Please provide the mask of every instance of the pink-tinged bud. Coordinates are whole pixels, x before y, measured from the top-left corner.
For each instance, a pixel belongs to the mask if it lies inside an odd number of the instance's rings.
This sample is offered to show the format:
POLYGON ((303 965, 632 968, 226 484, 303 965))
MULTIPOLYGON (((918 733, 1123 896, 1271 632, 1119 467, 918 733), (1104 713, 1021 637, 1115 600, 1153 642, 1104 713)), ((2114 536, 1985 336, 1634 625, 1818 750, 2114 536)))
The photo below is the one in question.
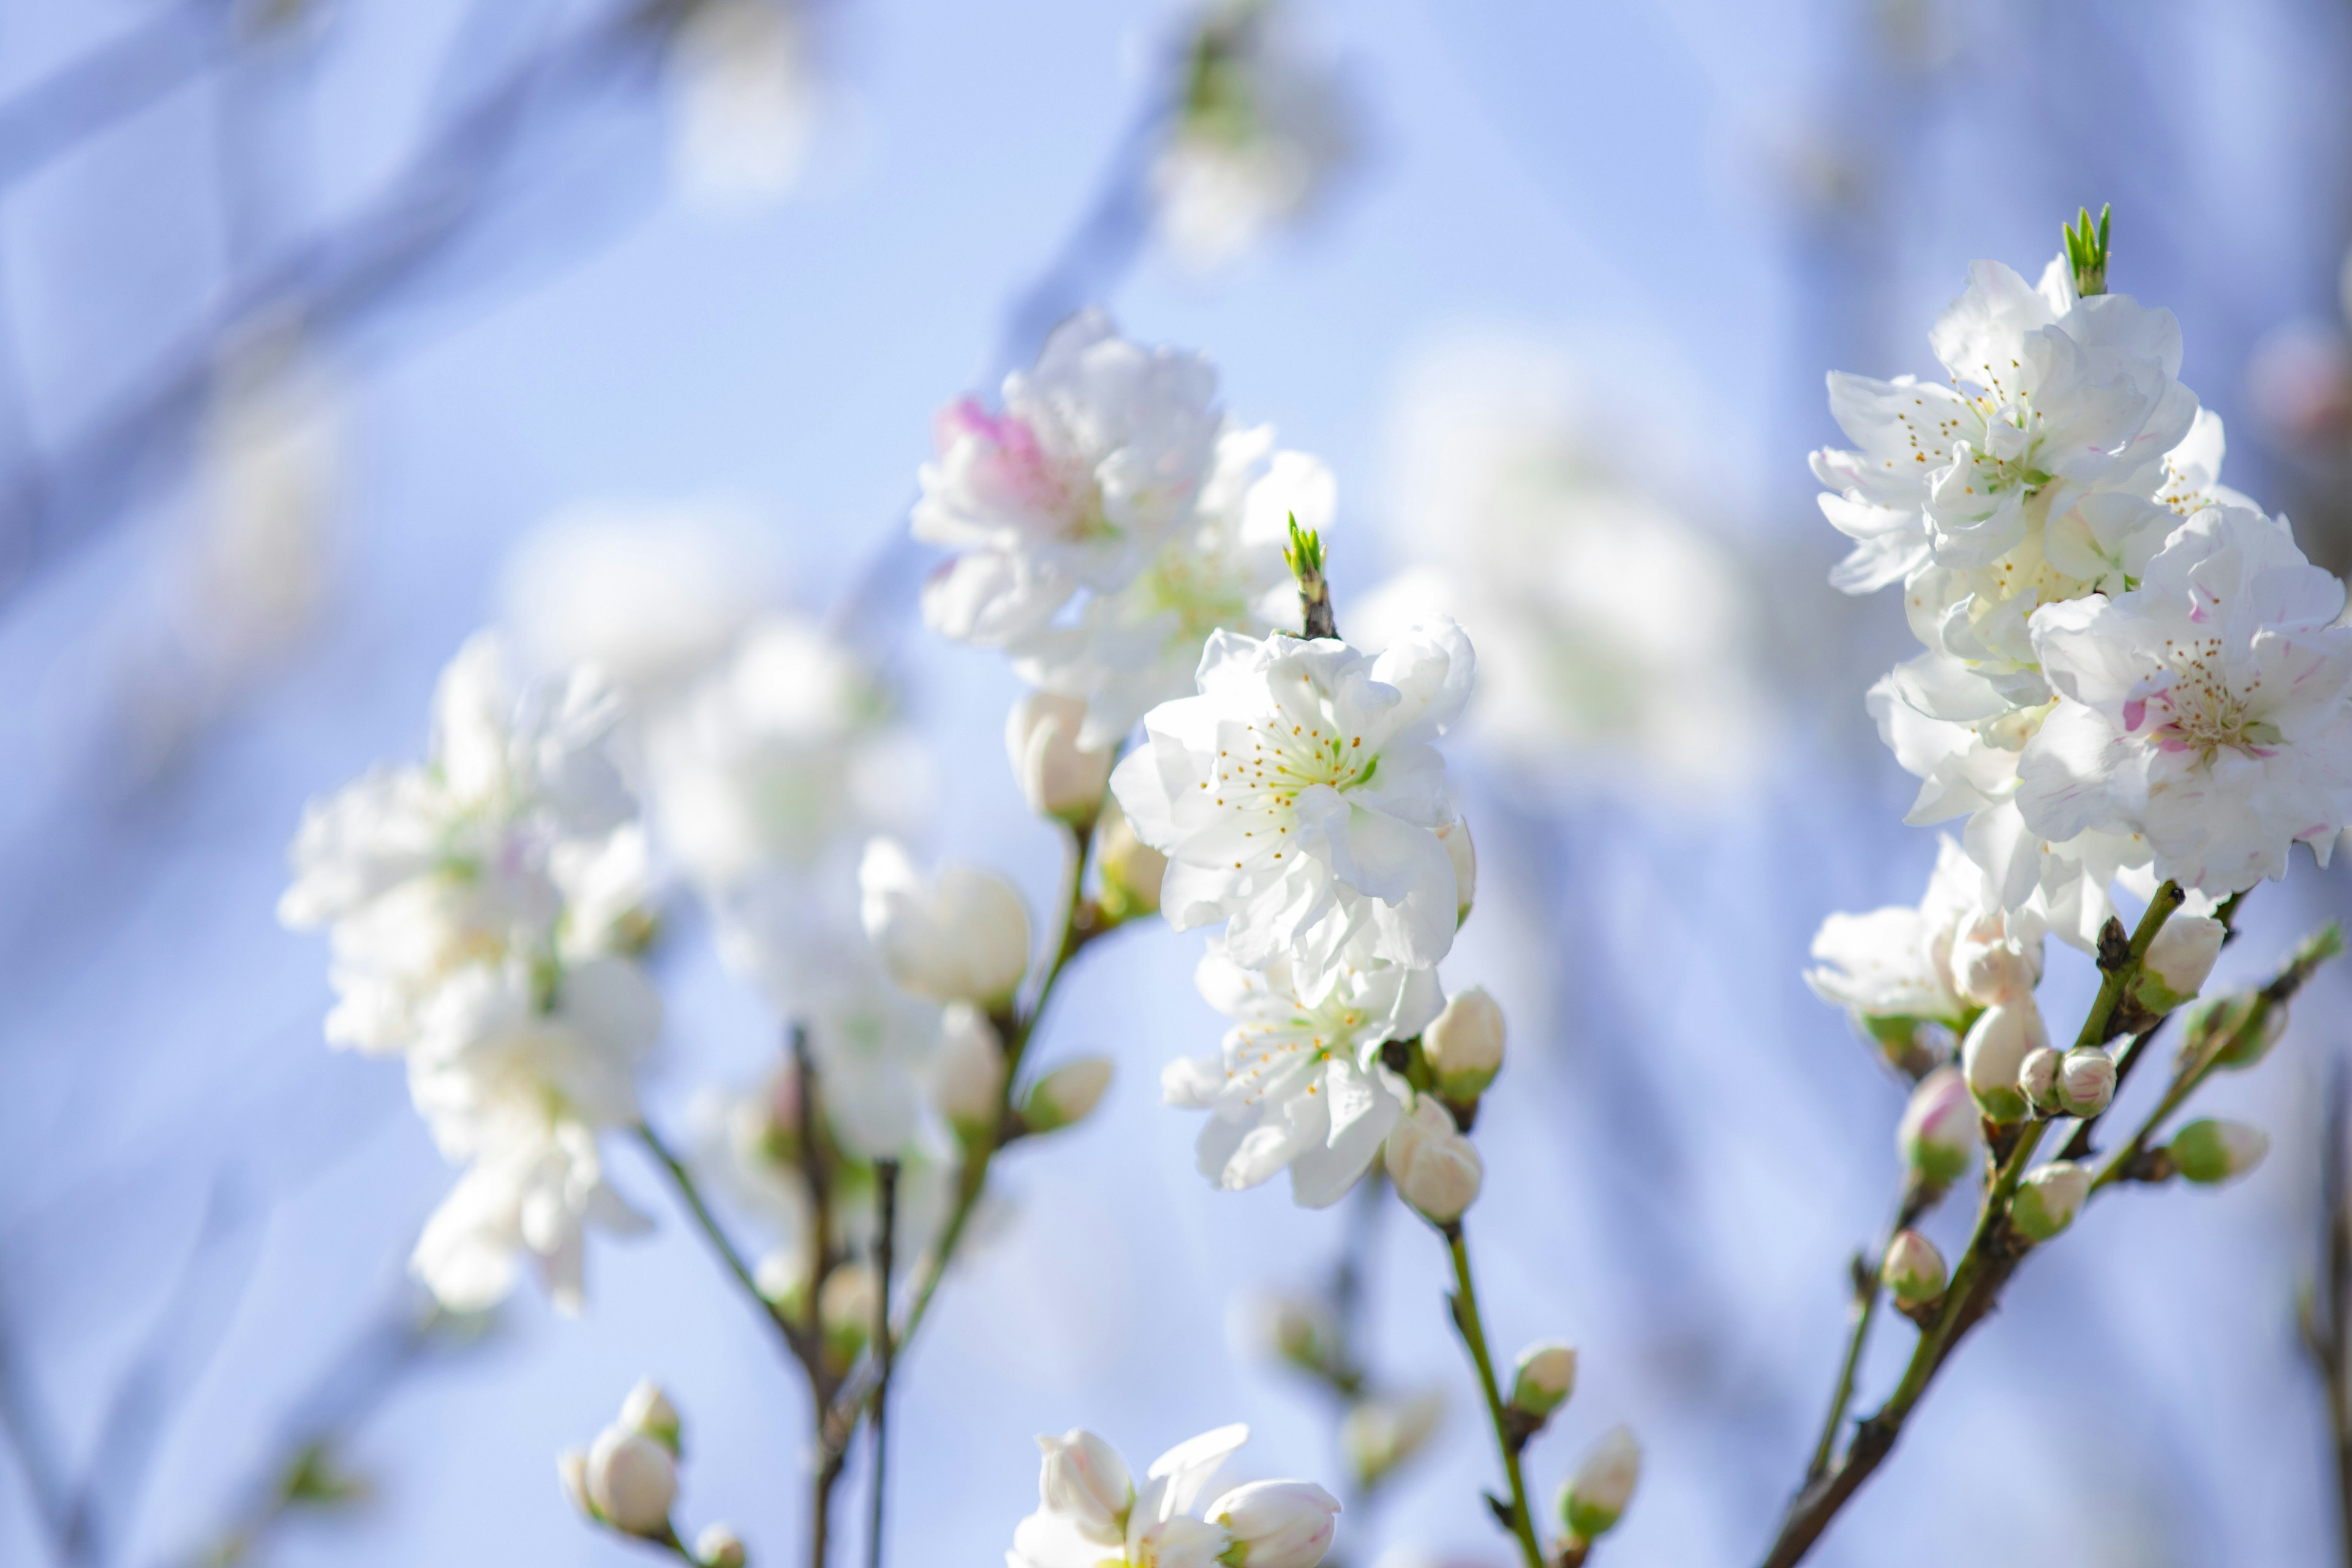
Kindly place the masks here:
POLYGON ((625 1398, 620 1415, 620 1424, 658 1442, 675 1456, 680 1451, 682 1421, 663 1390, 650 1378, 641 1379, 625 1398))
POLYGON ((1515 1409, 1538 1418, 1548 1417, 1571 1397, 1576 1379, 1578 1361, 1576 1350, 1562 1342, 1547 1342, 1529 1346, 1518 1354, 1509 1403, 1515 1409))
POLYGON ((2025 1121, 2032 1108, 2020 1086, 2020 1074, 2028 1053, 2049 1046, 2048 1036, 2037 1007, 2030 995, 2020 1002, 1989 1006, 1970 1027, 1962 1043, 1962 1065, 1967 1082, 1980 1109, 1991 1120, 2003 1123, 2025 1121))
POLYGON ((1454 872, 1457 896, 1457 927, 1465 921, 1475 903, 1477 877, 1476 854, 1471 833, 1465 819, 1457 817, 1453 823, 1439 830, 1437 836, 1446 850, 1454 872))
POLYGON ((1106 1441, 1082 1429, 1073 1429, 1059 1439, 1041 1436, 1036 1439, 1044 1457, 1040 1478, 1040 1499, 1043 1509, 1067 1521, 1082 1537, 1097 1543, 1116 1545, 1123 1542, 1128 1515, 1136 1497, 1130 1474, 1118 1454, 1106 1441))
POLYGON ((712 1523, 699 1533, 695 1543, 695 1555, 702 1568, 745 1568, 748 1555, 744 1543, 731 1528, 722 1523, 712 1523))
POLYGON ((1906 1164, 1924 1182, 1940 1189, 1968 1173, 1981 1143, 1979 1116, 1959 1069, 1946 1065, 1925 1075, 1915 1089, 1898 1129, 1898 1150, 1906 1164))
POLYGON ((1945 1260, 1933 1244, 1915 1230, 1899 1231, 1890 1245, 1882 1264, 1881 1279, 1898 1304, 1907 1307, 1933 1300, 1944 1293, 1949 1279, 1945 1260))
POLYGON ((1495 1078, 1505 1058, 1506 1028, 1501 1008, 1482 987, 1473 986, 1451 997, 1442 1014, 1423 1031, 1423 1052, 1444 1100, 1462 1104, 1475 1102, 1495 1078))
POLYGON ((2168 1148, 2179 1173, 2188 1181, 2206 1184, 2221 1184, 2252 1170, 2265 1157, 2270 1142, 2267 1134, 2258 1128, 2225 1120, 2200 1119, 2179 1130, 2168 1148))
POLYGON ((2196 997, 2210 975, 2223 944, 2226 930, 2217 918, 2174 914, 2159 931, 2146 952, 2134 996, 2149 1012, 2160 1014, 2182 1006, 2196 997))
POLYGON ((1044 1133, 1057 1131, 1081 1121, 1093 1110, 1105 1092, 1112 1074, 1112 1064, 1107 1058, 1083 1058, 1055 1068, 1031 1089, 1022 1109, 1023 1122, 1032 1133, 1044 1133))
POLYGON ((1233 1542, 1216 1560, 1231 1568, 1316 1568, 1329 1548, 1341 1506, 1319 1486, 1296 1479, 1249 1483, 1223 1494, 1210 1505, 1205 1516, 1209 1522, 1223 1527, 1233 1542))
POLYGON ((1085 750, 1076 743, 1087 706, 1082 699, 1034 690, 1018 699, 1008 714, 1004 741, 1014 775, 1032 811, 1083 825, 1093 821, 1100 806, 1115 757, 1109 750, 1085 750))
POLYGON ((1433 1096, 1421 1095, 1409 1114, 1397 1120, 1385 1144, 1386 1168, 1400 1195, 1415 1210, 1437 1225, 1452 1224, 1476 1199, 1483 1179, 1483 1163, 1474 1146, 1455 1130, 1452 1116, 1433 1096))
POLYGON ((1642 1460, 1640 1446, 1629 1429, 1622 1426, 1609 1431, 1587 1455, 1559 1496, 1559 1513, 1570 1541, 1591 1542, 1607 1532, 1620 1521, 1638 1483, 1642 1460))
POLYGON ((2066 1228, 2072 1222, 2090 1191, 2091 1173, 2087 1166, 2070 1161, 2058 1161, 2035 1169, 2020 1185, 2011 1202, 2011 1217, 2018 1230, 2033 1241, 2046 1241, 2066 1228))
POLYGON ((602 1433, 586 1456, 585 1488, 597 1513, 618 1531, 643 1537, 658 1537, 668 1529, 668 1514, 677 1494, 676 1461, 668 1449, 643 1434, 616 1425, 602 1433))
POLYGON ((2112 1056, 2101 1047, 2078 1047, 2066 1052, 2063 1059, 2056 1087, 2058 1107, 2069 1115, 2084 1119, 2103 1113, 2111 1102, 2117 1084, 2117 1067, 2112 1056))
POLYGON ((2063 1058, 2056 1049, 2045 1047, 2028 1051, 2020 1068, 2019 1088, 2032 1110, 2044 1114, 2053 1114, 2060 1109, 2059 1084, 2063 1058))

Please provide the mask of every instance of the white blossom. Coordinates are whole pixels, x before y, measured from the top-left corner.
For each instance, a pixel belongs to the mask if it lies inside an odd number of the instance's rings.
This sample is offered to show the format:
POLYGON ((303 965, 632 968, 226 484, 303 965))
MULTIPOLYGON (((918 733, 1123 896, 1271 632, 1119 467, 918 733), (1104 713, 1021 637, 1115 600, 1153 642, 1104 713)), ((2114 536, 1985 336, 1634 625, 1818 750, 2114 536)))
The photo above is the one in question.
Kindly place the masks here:
POLYGON ((1290 961, 1278 957, 1258 969, 1234 963, 1223 943, 1213 943, 1199 967, 1198 983, 1204 998, 1236 1022, 1224 1037, 1221 1056, 1171 1062, 1162 1076, 1162 1099, 1171 1105, 1212 1112, 1198 1144, 1199 1168, 1219 1188, 1243 1191, 1289 1167, 1295 1201, 1309 1208, 1326 1206, 1341 1197, 1370 1166, 1401 1112, 1402 1090, 1377 1060, 1383 1042, 1412 1037, 1436 1017, 1444 1001, 1433 971, 1371 961, 1348 965, 1320 995, 1310 996, 1297 987, 1290 961))
POLYGON ((1339 1506, 1319 1489, 1302 1482, 1259 1482, 1229 1490, 1202 1506, 1200 1500, 1221 1464, 1247 1439, 1248 1427, 1235 1424, 1181 1443, 1152 1463, 1139 1489, 1111 1446, 1081 1429, 1059 1438, 1041 1437, 1040 1507, 1018 1524, 1007 1568, 1207 1568, 1254 1563, 1264 1568, 1313 1568, 1328 1547, 1330 1523, 1339 1506))
POLYGON ((2179 529, 2136 590, 2044 608, 2033 617, 2034 643, 2059 700, 2022 751, 2018 806, 2029 828, 2054 840, 2094 830, 2143 834, 2154 851, 2154 875, 2217 897, 2284 875, 2291 845, 2307 842, 2324 862, 2352 809, 2352 710, 2345 698, 2352 675, 2352 630, 2337 625, 2347 595, 2336 577, 2308 563, 2282 526, 2253 511, 2213 507, 2179 529))
POLYGON ((1439 621, 1374 658, 1337 640, 1253 639, 1223 631, 1211 635, 1195 696, 1162 705, 1146 719, 1146 742, 1115 770, 1112 787, 1138 837, 1170 858, 1160 893, 1162 910, 1179 930, 1227 919, 1227 955, 1248 967, 1286 955, 1300 992, 1318 996, 1359 940, 1365 956, 1421 968, 1434 965, 1451 947, 1458 915, 1456 872, 1437 832, 1455 819, 1434 742, 1458 716, 1474 679, 1474 653, 1458 626, 1439 621))
POLYGON ((917 538, 955 552, 924 590, 924 614, 934 629, 951 638, 994 647, 1045 627, 1080 588, 1112 593, 1124 586, 1189 515, 1210 470, 1222 417, 1214 405, 1215 372, 1198 355, 1140 347, 1118 337, 1107 315, 1090 309, 1056 326, 1034 366, 1005 378, 1003 412, 992 415, 968 397, 941 411, 935 425, 937 457, 920 471, 922 495, 911 520, 917 538))
POLYGON ((1089 748, 1079 743, 1087 705, 1081 700, 1047 691, 1025 691, 1008 712, 1005 732, 1006 752, 1025 802, 1038 815, 1063 817, 1082 824, 1090 822, 1098 810, 1115 757, 1111 750, 1089 748))
POLYGON ((650 1537, 668 1529, 668 1515, 677 1491, 676 1459, 671 1450, 644 1434, 617 1424, 604 1430, 586 1455, 585 1490, 601 1515, 615 1528, 630 1534, 650 1537))
POLYGON ((800 179, 817 130, 824 92, 814 62, 810 24, 796 0, 695 0, 677 27, 666 69, 673 118, 671 158, 676 185, 692 202, 719 210, 754 207, 789 195, 800 179))
POLYGON ((558 1121, 539 1139, 499 1143, 473 1163, 427 1221, 412 1256, 412 1268, 443 1305, 460 1311, 487 1310, 506 1299, 526 1260, 535 1266, 558 1310, 575 1314, 583 1307, 584 1231, 591 1226, 621 1235, 643 1231, 650 1223, 606 1184, 593 1132, 576 1122, 558 1121))
POLYGON ((1944 836, 1927 892, 1917 908, 1893 906, 1861 914, 1834 913, 1826 919, 1813 940, 1811 953, 1821 965, 1805 973, 1807 983, 1823 1000, 1845 1008, 1865 1033, 1876 1025, 1930 1019, 1960 1029, 1976 1009, 2030 993, 2041 972, 2041 941, 2029 921, 2011 920, 1989 898, 1984 873, 1948 836, 1944 836))
POLYGON ((923 877, 903 847, 889 838, 869 841, 860 863, 861 912, 865 930, 890 976, 912 993, 940 1003, 962 1001, 988 1006, 1011 997, 1025 975, 1032 957, 1027 913, 1017 891, 1001 876, 979 867, 951 861, 941 864, 929 879, 923 877))
POLYGON ((1483 1184, 1483 1162, 1474 1144, 1458 1131, 1450 1111, 1434 1096, 1417 1095, 1407 1113, 1397 1120, 1384 1146, 1385 1167, 1401 1197, 1423 1216, 1441 1226, 1455 1222, 1477 1196, 1483 1184))

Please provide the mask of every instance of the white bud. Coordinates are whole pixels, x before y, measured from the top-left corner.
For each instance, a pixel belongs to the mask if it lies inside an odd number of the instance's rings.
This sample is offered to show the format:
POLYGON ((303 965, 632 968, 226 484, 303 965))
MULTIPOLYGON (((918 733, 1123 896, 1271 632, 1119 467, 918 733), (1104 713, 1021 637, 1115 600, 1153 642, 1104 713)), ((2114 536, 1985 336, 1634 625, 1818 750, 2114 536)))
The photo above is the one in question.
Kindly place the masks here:
POLYGON ((1453 995, 1441 1014, 1423 1033, 1423 1052, 1444 1099, 1460 1103, 1474 1102, 1494 1079, 1505 1058, 1506 1025, 1501 1008, 1482 987, 1475 986, 1453 995))
POLYGON ((2179 1173, 2189 1182, 2210 1184, 2227 1181, 2253 1169, 2266 1155, 2270 1141, 2265 1131, 2246 1124, 2218 1119, 2200 1119, 2179 1129, 2168 1147, 2179 1173))
POLYGON ((1403 1397, 1374 1396, 1351 1405, 1341 1425, 1341 1446, 1360 1487, 1369 1489, 1421 1450, 1436 1431, 1445 1411, 1443 1393, 1432 1389, 1403 1397))
POLYGON ((885 837, 868 843, 860 865, 861 910, 865 929, 892 978, 910 991, 936 1002, 968 1001, 985 1005, 1010 998, 1027 973, 1031 954, 1028 919, 1018 892, 1003 878, 977 867, 950 861, 926 883, 901 846, 885 837))
POLYGON ((1076 1059, 1055 1068, 1032 1088, 1022 1108, 1023 1123, 1033 1132, 1044 1133, 1060 1130, 1082 1120, 1097 1107, 1112 1076, 1112 1064, 1107 1058, 1092 1057, 1076 1059))
POLYGON ((2069 1226, 2088 1194, 2092 1173, 2087 1166, 2070 1161, 2059 1161, 2042 1166, 2027 1176, 2018 1188, 2011 1204, 2011 1217, 2019 1231, 2036 1242, 2047 1240, 2069 1226))
POLYGON ((1528 1346, 1518 1354, 1509 1403, 1517 1409, 1536 1417, 1549 1416, 1572 1395, 1577 1372, 1577 1352, 1570 1346, 1561 1342, 1546 1342, 1528 1346))
POLYGON ((754 1287, 761 1297, 772 1304, 785 1309, 792 1317, 800 1318, 804 1309, 807 1282, 805 1252, 799 1247, 775 1249, 762 1257, 754 1268, 754 1287))
POLYGON ((2019 1075, 2019 1089, 2034 1110, 2053 1114, 2059 1108, 2059 1084, 2063 1058, 2055 1048, 2044 1047, 2029 1051, 2023 1059, 2019 1075))
POLYGON ((1475 1147, 1456 1131, 1451 1115, 1435 1097, 1419 1095, 1411 1112, 1397 1121, 1385 1143, 1386 1168, 1401 1197, 1423 1216, 1440 1225, 1454 1223, 1476 1198, 1483 1180, 1483 1164, 1475 1147))
POLYGON ((1074 1428, 1059 1439, 1042 1436, 1036 1439, 1044 1457, 1040 1478, 1041 1508, 1066 1521, 1087 1540, 1103 1544, 1120 1544, 1135 1494, 1131 1477, 1120 1456, 1105 1441, 1086 1430, 1074 1428))
POLYGON ((1097 826, 1096 857, 1104 887, 1103 902, 1106 913, 1116 921, 1156 913, 1168 862, 1164 855, 1138 839, 1115 796, 1108 796, 1097 826))
POLYGON ((1945 1292, 1948 1280, 1948 1268, 1939 1251, 1926 1237, 1907 1228, 1895 1235, 1882 1263, 1881 1279, 1900 1305, 1909 1306, 1935 1300, 1945 1292))
POLYGON ((585 1467, 585 1489, 598 1513, 617 1530, 643 1537, 656 1537, 667 1529, 668 1514, 677 1492, 676 1461, 668 1449, 646 1435, 617 1425, 603 1431, 588 1453, 585 1467))
POLYGON ((559 1478, 566 1497, 579 1512, 593 1516, 593 1509, 587 1489, 587 1454, 577 1447, 562 1450, 557 1458, 559 1478))
POLYGON ((2214 966, 2227 932, 2220 920, 2204 916, 2175 915, 2159 930, 2145 954, 2135 997, 2149 1011, 2160 1013, 2179 1007, 2197 996, 2214 966))
POLYGON ((1628 1428, 1621 1426, 1611 1430, 1590 1450, 1561 1493, 1559 1510, 1570 1539, 1590 1542, 1605 1533, 1620 1521, 1639 1480, 1642 1458, 1639 1444, 1628 1428))
POLYGON ((1979 1113, 1960 1071, 1948 1065, 1934 1069, 1920 1079, 1908 1102, 1897 1131, 1898 1151, 1905 1162, 1925 1183, 1940 1189, 1966 1174, 1981 1142, 1979 1113))
POLYGON ((835 1268, 826 1278, 818 1296, 818 1313, 827 1352, 841 1364, 846 1365, 871 1339, 879 1297, 875 1271, 861 1263, 845 1263, 835 1268))
POLYGON ((2103 1113, 2113 1099, 2117 1080, 2117 1067, 2112 1056, 2102 1047, 2080 1046, 2064 1053, 2055 1091, 2060 1108, 2072 1117, 2085 1118, 2103 1113))
POLYGON ((747 1561, 747 1552, 743 1542, 732 1529, 722 1523, 712 1523, 700 1532, 696 1541, 695 1554, 704 1568, 743 1568, 747 1561))
POLYGON ((1989 1006, 1970 1027, 1962 1043, 1962 1066, 1969 1087, 1983 1112, 1999 1123, 2023 1121, 2031 1109, 2019 1082, 2025 1057, 2032 1050, 2047 1047, 2049 1041, 2038 1007, 2030 994, 2017 1003, 1989 1006))
POLYGON ((1100 805, 1115 758, 1111 751, 1083 750, 1076 744, 1087 704, 1081 699, 1032 689, 1016 701, 1008 714, 1004 740, 1014 775, 1032 811, 1080 823, 1091 821, 1100 805))
POLYGON ((1476 851, 1466 820, 1457 816, 1454 821, 1438 831, 1437 836, 1446 850, 1454 872, 1457 896, 1457 927, 1465 921, 1475 903, 1477 877, 1476 851))
POLYGON ((954 1003, 943 1010, 940 1043, 929 1068, 933 1100, 942 1118, 968 1142, 985 1136, 996 1127, 1007 1067, 997 1033, 982 1011, 967 1003, 954 1003))
POLYGON ((675 1455, 680 1451, 681 1426, 679 1415, 663 1390, 650 1378, 642 1378, 625 1398, 620 1413, 620 1425, 659 1442, 675 1455))
POLYGON ((1205 1516, 1209 1522, 1224 1527, 1233 1542, 1216 1560, 1234 1568, 1315 1568, 1329 1549, 1340 1508, 1338 1500, 1318 1485, 1297 1479, 1247 1483, 1223 1495, 1211 1504, 1205 1516))
POLYGON ((2041 942, 2022 943, 2009 940, 2005 917, 1999 912, 1978 917, 1956 932, 1948 958, 1955 989, 1966 999, 1979 1005, 2011 1004, 2030 998, 2042 973, 2041 942))

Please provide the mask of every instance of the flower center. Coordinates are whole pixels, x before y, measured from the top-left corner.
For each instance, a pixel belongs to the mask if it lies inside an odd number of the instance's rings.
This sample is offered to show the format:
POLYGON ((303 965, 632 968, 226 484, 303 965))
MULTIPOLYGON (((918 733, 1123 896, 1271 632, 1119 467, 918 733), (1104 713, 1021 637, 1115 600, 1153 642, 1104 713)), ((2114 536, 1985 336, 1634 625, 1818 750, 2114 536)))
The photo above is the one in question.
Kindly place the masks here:
POLYGON ((2169 687, 2126 702, 2124 712, 2127 731, 2143 732, 2160 751, 2195 754, 2202 764, 2210 765, 2223 748, 2234 749, 2250 757, 2267 757, 2284 738, 2276 726, 2259 718, 2257 704, 2261 679, 2256 677, 2243 694, 2234 689, 2219 668, 2220 638, 2211 638, 2178 651, 2186 656, 2169 687))

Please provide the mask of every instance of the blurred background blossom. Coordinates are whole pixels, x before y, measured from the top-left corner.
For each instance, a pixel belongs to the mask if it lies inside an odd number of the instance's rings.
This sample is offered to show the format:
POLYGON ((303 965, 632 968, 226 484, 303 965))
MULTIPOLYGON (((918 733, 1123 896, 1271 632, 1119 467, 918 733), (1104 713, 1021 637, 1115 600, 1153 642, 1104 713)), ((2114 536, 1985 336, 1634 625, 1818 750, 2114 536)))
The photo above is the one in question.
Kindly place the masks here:
MULTIPOLYGON (((1367 639, 1398 606, 1437 603, 1468 622, 1488 679, 1455 764, 1484 877, 1447 979, 1505 997, 1517 1044, 1486 1120, 1495 1332, 1579 1342, 1585 1385, 1532 1462, 1540 1492, 1619 1415, 1643 1430, 1646 1495, 1610 1549, 1629 1562, 1735 1562, 1758 1552, 1808 1441, 1838 1345, 1844 1257, 1883 1221, 1901 1090, 1799 977, 1822 915, 1914 900, 1936 853, 1860 705, 1905 630, 1824 584, 1843 543, 1817 515, 1802 455, 1831 438, 1822 374, 1922 370, 1925 326, 1979 256, 2036 272, 2077 204, 2116 205, 2116 286, 2181 318, 2189 380, 2230 423, 2230 481, 2292 517, 2314 560, 2352 565, 2347 254, 2352 237, 2352 16, 2338 0, 1806 0, 1801 5, 941 4, 935 0, 0 0, 0 1562, 625 1562, 569 1514, 549 1460, 649 1372, 695 1416, 692 1514, 734 1520, 763 1562, 793 1550, 800 1395, 640 1161, 616 1151, 610 1177, 657 1226, 598 1253, 584 1321, 518 1297, 490 1322, 425 1315, 404 1264, 450 1178, 390 1068, 325 1049, 322 954, 271 918, 300 805, 379 758, 417 755, 435 677, 471 630, 501 623, 536 665, 595 654, 638 699, 630 742, 671 883, 730 889, 716 916, 673 894, 650 955, 668 1011, 650 1105, 668 1126, 755 1117, 781 1047, 757 967, 720 957, 814 822, 848 813, 941 856, 1008 866, 1043 908, 1055 849, 999 758, 1013 681, 999 661, 923 635, 906 514, 938 405, 995 383, 1081 305, 1216 362, 1227 401, 1332 470, 1339 624, 1367 639)), ((1363 1247, 1360 1330, 1381 1396, 1349 1423, 1263 1334, 1226 1332, 1234 1299, 1326 1289, 1348 1222, 1191 1180, 1192 1123, 1152 1102, 1158 1065, 1215 1038, 1186 940, 1139 928, 1091 952, 1045 1035, 1118 1062, 1103 1110, 1022 1165, 899 1387, 900 1556, 917 1562, 995 1552, 1029 1503, 1031 1434, 1087 1424, 1130 1453, 1238 1416, 1264 1475, 1390 1474, 1340 1524, 1347 1563, 1498 1565, 1468 1388, 1437 1330, 1439 1258, 1412 1229, 1377 1225, 1363 1247)), ((2294 1324, 2316 1234, 2316 1092, 2344 997, 2325 980, 2270 1065, 2221 1098, 2277 1139, 2264 1168, 2226 1192, 2119 1204, 2033 1269, 1819 1560, 1972 1564, 1969 1521, 1999 1509, 2031 1540, 2020 1565, 2311 1562, 2334 1540, 2324 1415, 2294 1324)), ((2342 868, 2258 893, 2231 979, 2344 899, 2342 868)), ((854 867, 793 866, 854 908, 854 867)))

